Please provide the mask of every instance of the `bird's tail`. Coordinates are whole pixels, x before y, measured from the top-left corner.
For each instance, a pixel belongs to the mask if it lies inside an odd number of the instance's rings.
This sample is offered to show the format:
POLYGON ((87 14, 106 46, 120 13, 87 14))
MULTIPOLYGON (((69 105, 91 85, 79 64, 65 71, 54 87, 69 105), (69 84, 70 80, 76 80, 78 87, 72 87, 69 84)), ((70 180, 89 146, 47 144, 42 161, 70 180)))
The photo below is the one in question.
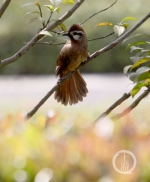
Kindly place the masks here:
POLYGON ((82 101, 84 96, 85 98, 88 91, 86 85, 86 83, 80 73, 79 70, 77 70, 65 81, 62 84, 55 93, 54 97, 57 101, 62 103, 63 105, 67 105, 69 103, 70 105, 78 103, 78 101, 82 101))

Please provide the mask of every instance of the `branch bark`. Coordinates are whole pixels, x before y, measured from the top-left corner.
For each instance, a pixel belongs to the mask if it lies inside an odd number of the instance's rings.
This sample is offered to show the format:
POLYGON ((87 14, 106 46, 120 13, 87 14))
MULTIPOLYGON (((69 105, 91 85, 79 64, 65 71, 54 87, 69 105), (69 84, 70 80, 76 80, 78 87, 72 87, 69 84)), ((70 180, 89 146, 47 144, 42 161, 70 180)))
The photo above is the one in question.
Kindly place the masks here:
POLYGON ((97 118, 95 121, 96 122, 100 119, 104 118, 105 117, 113 110, 123 102, 128 99, 131 95, 130 93, 124 93, 126 94, 122 94, 124 95, 119 99, 111 106, 97 118))
MULTIPOLYGON (((37 41, 41 39, 44 35, 42 35, 36 34, 30 41, 15 54, 12 56, 6 59, 0 61, 0 67, 4 66, 16 61, 18 59, 23 55, 33 46, 34 46, 37 41)), ((50 31, 52 30, 67 19, 76 11, 85 0, 78 0, 76 4, 67 12, 60 18, 52 24, 45 28, 44 30, 46 31, 50 31)))
POLYGON ((150 90, 150 89, 148 89, 142 93, 134 102, 121 113, 116 115, 112 117, 111 118, 111 119, 116 120, 117 120, 126 115, 131 111, 139 104, 142 99, 143 99, 149 94, 150 90))
MULTIPOLYGON (((108 45, 105 47, 95 52, 90 56, 89 57, 86 61, 85 63, 80 65, 79 68, 86 64, 90 61, 102 54, 106 52, 111 49, 117 45, 123 40, 126 38, 132 33, 140 26, 150 17, 150 13, 148 13, 143 19, 132 28, 123 35, 121 36, 113 42, 108 45)), ((56 85, 52 88, 44 98, 36 105, 34 109, 27 114, 26 119, 30 119, 37 111, 46 101, 59 87, 62 83, 70 77, 74 71, 73 72, 69 72, 64 78, 58 81, 56 85)))
POLYGON ((4 1, 0 9, 0 19, 6 10, 11 1, 12 0, 4 0, 4 1))

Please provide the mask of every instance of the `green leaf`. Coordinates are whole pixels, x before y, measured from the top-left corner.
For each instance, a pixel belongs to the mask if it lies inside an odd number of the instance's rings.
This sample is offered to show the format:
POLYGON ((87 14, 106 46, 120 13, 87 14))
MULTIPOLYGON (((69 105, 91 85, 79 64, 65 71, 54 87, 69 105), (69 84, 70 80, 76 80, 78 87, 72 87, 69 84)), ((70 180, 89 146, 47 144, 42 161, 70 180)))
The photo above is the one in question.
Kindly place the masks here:
POLYGON ((145 84, 146 86, 150 86, 150 78, 149 78, 145 80, 145 84))
POLYGON ((46 35, 47 36, 51 36, 52 38, 52 35, 47 31, 41 30, 43 31, 39 32, 39 34, 46 35))
POLYGON ((127 41, 133 38, 136 38, 140 36, 148 36, 146 37, 150 38, 147 34, 137 34, 132 36, 131 36, 124 40, 122 43, 123 44, 127 41))
POLYGON ((150 78, 150 72, 148 70, 147 72, 143 72, 145 73, 139 75, 137 78, 138 82, 145 80, 150 78))
POLYGON ((75 3, 74 0, 62 0, 62 3, 65 4, 74 4, 75 3))
POLYGON ((144 49, 139 47, 133 46, 130 48, 130 53, 134 51, 135 51, 139 52, 143 50, 144 49))
POLYGON ((51 5, 43 5, 46 7, 51 11, 53 11, 55 7, 51 5))
POLYGON ((23 18, 27 15, 34 13, 36 13, 40 15, 41 14, 37 11, 32 11, 27 13, 21 18, 23 18))
POLYGON ((134 87, 131 92, 132 97, 134 97, 141 89, 141 88, 145 86, 145 84, 143 83, 137 83, 134 87))
POLYGON ((131 71, 135 68, 141 65, 141 64, 146 62, 150 60, 150 58, 143 58, 141 59, 135 63, 131 66, 130 71, 131 71))
POLYGON ((130 25, 127 23, 124 23, 121 25, 127 29, 127 27, 130 25))
POLYGON ((58 7, 53 10, 59 13, 60 12, 60 8, 58 7))
POLYGON ((104 22, 97 24, 95 27, 95 28, 101 26, 113 26, 113 24, 109 22, 104 22))
POLYGON ((128 45, 126 49, 127 49, 127 50, 133 46, 138 45, 143 45, 148 43, 145 41, 137 41, 135 42, 134 42, 128 45))
POLYGON ((66 32, 66 26, 62 23, 59 25, 64 32, 66 32))
POLYGON ((133 17, 128 17, 124 18, 121 22, 121 23, 129 20, 135 20, 136 22, 137 19, 133 17))

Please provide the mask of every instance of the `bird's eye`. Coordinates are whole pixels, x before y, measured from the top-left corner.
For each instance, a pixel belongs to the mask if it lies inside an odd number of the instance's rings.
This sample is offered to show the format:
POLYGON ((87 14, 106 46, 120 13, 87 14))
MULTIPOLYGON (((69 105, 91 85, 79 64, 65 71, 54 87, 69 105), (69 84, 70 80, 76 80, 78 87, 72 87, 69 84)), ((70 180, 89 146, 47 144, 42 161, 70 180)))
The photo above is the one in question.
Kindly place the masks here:
POLYGON ((82 37, 82 33, 74 32, 73 31, 73 35, 79 35, 77 36, 82 37))

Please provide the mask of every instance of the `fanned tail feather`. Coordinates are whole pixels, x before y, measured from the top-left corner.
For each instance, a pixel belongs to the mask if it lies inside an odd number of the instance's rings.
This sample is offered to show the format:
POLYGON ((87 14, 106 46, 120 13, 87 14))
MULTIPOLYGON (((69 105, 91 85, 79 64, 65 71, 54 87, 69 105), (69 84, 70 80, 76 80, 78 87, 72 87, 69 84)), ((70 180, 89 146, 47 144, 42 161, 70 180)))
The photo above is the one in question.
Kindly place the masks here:
POLYGON ((78 103, 78 101, 82 101, 84 96, 85 98, 88 91, 86 85, 86 83, 82 77, 78 69, 77 71, 72 74, 70 78, 69 78, 65 81, 62 84, 55 93, 54 97, 57 101, 62 103, 63 105, 67 105, 69 103, 70 105, 78 103))

